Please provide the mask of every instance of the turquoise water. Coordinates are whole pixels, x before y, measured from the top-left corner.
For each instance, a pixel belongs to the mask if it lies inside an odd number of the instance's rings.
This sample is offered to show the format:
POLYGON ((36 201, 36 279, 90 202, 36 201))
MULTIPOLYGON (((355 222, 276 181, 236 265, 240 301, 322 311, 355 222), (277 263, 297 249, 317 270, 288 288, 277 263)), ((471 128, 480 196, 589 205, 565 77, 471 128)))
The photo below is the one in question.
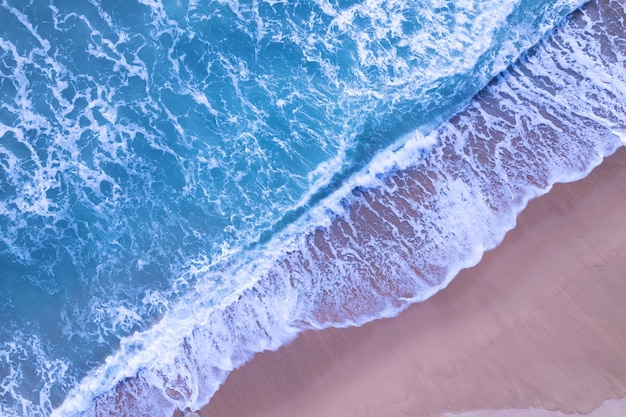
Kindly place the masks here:
MULTIPOLYGON (((360 203, 366 189, 382 194, 396 192, 383 179, 399 168, 443 169, 437 158, 449 145, 431 133, 581 3, 577 1, 502 1, 230 2, 104 1, 22 2, 5 0, 0 6, 0 288, 0 410, 2 415, 49 415, 54 407, 59 416, 82 412, 123 378, 140 374, 146 386, 160 388, 171 406, 200 406, 229 372, 256 351, 280 346, 305 327, 345 326, 396 313, 405 302, 425 299, 445 282, 431 266, 405 267, 401 276, 418 275, 425 280, 371 301, 367 291, 357 304, 349 298, 362 285, 352 281, 353 267, 310 247, 309 232, 322 229, 360 203), (209 365, 200 373, 181 358, 181 350, 209 365), (285 261, 290 253, 305 253, 285 261)), ((587 162, 572 165, 530 187, 509 184, 519 195, 500 207, 508 216, 480 212, 484 199, 451 179, 438 193, 442 200, 454 187, 470 203, 462 208, 443 204, 434 211, 439 218, 419 227, 425 242, 467 226, 468 222, 449 223, 446 218, 474 212, 473 222, 498 229, 486 236, 471 229, 447 261, 453 271, 458 259, 471 263, 486 247, 493 246, 511 226, 511 214, 538 189, 545 190, 556 180, 578 177, 618 145, 621 125, 611 124, 612 134, 598 142, 587 162)), ((391 266, 406 249, 377 239, 353 243, 383 253, 391 266)), ((505 111, 510 94, 502 92, 501 111, 505 111)), ((564 140, 563 149, 576 146, 564 140)), ((427 205, 415 211, 430 213, 427 205)))

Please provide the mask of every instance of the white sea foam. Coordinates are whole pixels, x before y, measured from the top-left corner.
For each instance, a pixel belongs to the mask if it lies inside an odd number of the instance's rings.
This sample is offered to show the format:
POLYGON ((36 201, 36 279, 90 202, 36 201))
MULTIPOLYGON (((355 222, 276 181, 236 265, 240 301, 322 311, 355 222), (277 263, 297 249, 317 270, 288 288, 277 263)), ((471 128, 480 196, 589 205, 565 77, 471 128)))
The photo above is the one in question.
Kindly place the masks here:
POLYGON ((0 376, 0 396, 14 398, 19 404, 18 408, 8 407, 4 402, 0 402, 0 414, 9 417, 45 415, 52 408, 50 388, 60 384, 75 383, 71 378, 68 371, 69 364, 61 358, 51 358, 47 348, 36 336, 24 334, 21 330, 15 334, 15 338, 9 342, 0 343, 0 357, 4 363, 13 363, 18 365, 8 369, 2 368, 3 372, 0 376), (36 389, 39 395, 33 399, 28 392, 24 392, 23 384, 30 384, 29 377, 30 373, 36 373, 39 379, 36 389))

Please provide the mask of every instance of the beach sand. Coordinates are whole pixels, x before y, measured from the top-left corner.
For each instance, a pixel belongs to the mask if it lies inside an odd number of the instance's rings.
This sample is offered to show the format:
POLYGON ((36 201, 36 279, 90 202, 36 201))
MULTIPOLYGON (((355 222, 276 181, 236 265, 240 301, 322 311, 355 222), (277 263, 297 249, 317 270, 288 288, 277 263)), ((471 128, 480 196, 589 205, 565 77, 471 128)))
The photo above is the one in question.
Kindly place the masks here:
POLYGON ((607 401, 626 397, 626 227, 626 148, 620 149, 580 182, 556 185, 548 194, 530 202, 500 246, 486 253, 478 266, 462 271, 447 288, 423 303, 412 306, 396 318, 379 320, 357 328, 308 331, 277 351, 257 354, 249 363, 233 371, 207 407, 198 412, 202 416, 219 417, 284 416, 365 417, 369 416, 524 417, 555 417, 573 413, 587 414, 600 407, 593 416, 626 416, 626 401, 607 401))

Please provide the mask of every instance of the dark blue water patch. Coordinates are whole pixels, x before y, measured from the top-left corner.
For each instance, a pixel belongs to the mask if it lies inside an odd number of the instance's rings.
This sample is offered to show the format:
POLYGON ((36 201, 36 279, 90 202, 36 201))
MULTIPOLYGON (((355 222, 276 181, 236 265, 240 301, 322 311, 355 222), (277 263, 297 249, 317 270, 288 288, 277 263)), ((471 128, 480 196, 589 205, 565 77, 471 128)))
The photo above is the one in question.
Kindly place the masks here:
POLYGON ((3 144, 6 150, 10 151, 13 155, 19 159, 28 160, 31 156, 30 150, 23 142, 19 141, 13 132, 7 132, 3 137, 3 144))
POLYGON ((13 44, 19 52, 22 52, 28 50, 34 46, 39 46, 36 40, 28 30, 19 22, 18 18, 4 7, 0 11, 0 21, 4 23, 0 29, 0 34, 5 38, 13 40, 13 44), (10 28, 11 33, 7 32, 10 28))

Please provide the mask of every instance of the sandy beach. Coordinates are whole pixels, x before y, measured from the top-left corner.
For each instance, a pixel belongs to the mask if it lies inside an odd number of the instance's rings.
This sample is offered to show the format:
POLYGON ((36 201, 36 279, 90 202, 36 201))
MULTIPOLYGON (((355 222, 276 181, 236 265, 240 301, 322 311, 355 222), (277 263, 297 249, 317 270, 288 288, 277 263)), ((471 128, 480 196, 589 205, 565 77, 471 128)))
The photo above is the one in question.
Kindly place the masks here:
POLYGON ((518 219, 517 227, 508 234, 501 245, 486 254, 477 266, 463 271, 447 288, 422 304, 414 305, 396 318, 381 320, 356 328, 309 331, 278 351, 261 353, 243 367, 234 371, 200 415, 215 417, 323 416, 352 417, 379 416, 514 417, 561 416, 565 413, 587 414, 602 406, 594 416, 625 415, 626 401, 602 402, 626 396, 626 293, 626 220, 622 209, 626 204, 626 149, 621 149, 580 182, 556 185, 548 194, 531 202, 518 219))

